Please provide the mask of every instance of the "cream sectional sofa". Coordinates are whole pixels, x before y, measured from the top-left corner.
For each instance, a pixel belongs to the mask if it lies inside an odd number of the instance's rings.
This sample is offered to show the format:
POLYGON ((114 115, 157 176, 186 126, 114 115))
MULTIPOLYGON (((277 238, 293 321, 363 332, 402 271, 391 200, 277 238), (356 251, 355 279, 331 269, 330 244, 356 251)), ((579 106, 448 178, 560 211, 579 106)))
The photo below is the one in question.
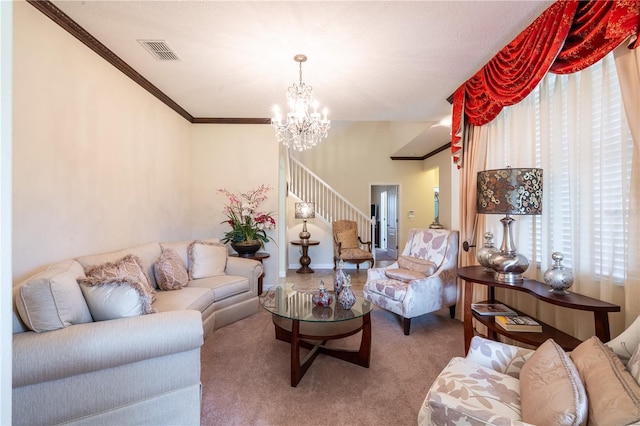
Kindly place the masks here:
MULTIPOLYGON (((261 262, 235 257, 224 257, 222 274, 194 279, 190 273, 188 285, 177 290, 165 291, 159 289, 153 265, 168 248, 181 258, 186 271, 191 271, 193 258, 189 258, 189 247, 193 241, 174 243, 154 242, 109 253, 83 256, 57 263, 14 287, 13 352, 13 402, 12 421, 13 425, 66 424, 200 424, 200 349, 205 337, 215 329, 255 313, 258 307, 258 281, 263 272, 261 262), (155 292, 155 300, 151 306, 155 312, 95 322, 88 301, 89 294, 78 283, 92 267, 119 260, 129 255, 136 257, 155 292)), ((129 287, 113 285, 120 290, 107 293, 103 305, 112 304, 117 314, 129 315, 126 310, 118 312, 118 305, 134 298, 129 287)), ((195 260, 208 268, 207 251, 195 260)))
POLYGON ((479 336, 473 337, 467 356, 453 358, 431 385, 420 410, 418 418, 418 425, 448 425, 452 424, 497 425, 623 425, 640 423, 640 316, 629 328, 610 342, 603 343, 593 335, 568 354, 550 339, 534 350, 489 340, 479 336))

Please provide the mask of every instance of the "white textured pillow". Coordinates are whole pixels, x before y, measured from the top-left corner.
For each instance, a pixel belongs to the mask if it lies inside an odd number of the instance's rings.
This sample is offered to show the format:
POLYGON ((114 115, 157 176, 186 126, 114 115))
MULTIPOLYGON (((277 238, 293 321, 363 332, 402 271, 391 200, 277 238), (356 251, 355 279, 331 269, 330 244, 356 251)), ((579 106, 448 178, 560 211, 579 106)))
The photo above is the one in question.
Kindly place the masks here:
POLYGON ((586 423, 588 411, 586 391, 575 365, 561 347, 552 340, 548 338, 533 354, 524 364, 520 373, 520 392, 522 420, 528 423, 539 425, 580 425, 586 423))
POLYGON ((94 321, 101 321, 142 315, 156 312, 151 305, 151 296, 146 290, 140 281, 127 277, 108 278, 83 278, 78 281, 93 317, 94 321))
POLYGON ((227 250, 225 246, 219 243, 200 241, 194 241, 189 246, 189 279, 197 279, 216 276, 225 275, 225 271, 227 259, 227 250))
POLYGON ((640 345, 640 316, 638 316, 630 326, 625 329, 622 333, 615 338, 605 343, 609 347, 615 352, 623 363, 626 364, 632 355, 640 345))
POLYGON ((638 347, 632 356, 627 363, 626 368, 631 374, 636 381, 636 382, 640 384, 640 345, 638 347))
POLYGON ((15 297, 16 308, 24 324, 31 330, 41 332, 59 329, 75 324, 85 323, 93 321, 89 310, 76 279, 84 276, 84 269, 79 263, 73 260, 69 260, 51 265, 47 270, 39 273, 20 284, 15 297))

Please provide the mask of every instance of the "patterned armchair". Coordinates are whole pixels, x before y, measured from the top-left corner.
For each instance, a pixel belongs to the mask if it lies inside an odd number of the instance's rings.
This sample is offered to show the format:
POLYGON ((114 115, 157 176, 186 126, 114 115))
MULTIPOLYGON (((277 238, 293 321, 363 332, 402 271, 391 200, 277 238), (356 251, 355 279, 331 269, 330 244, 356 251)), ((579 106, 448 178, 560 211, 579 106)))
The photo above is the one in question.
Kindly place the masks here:
POLYGON ((332 226, 332 230, 334 241, 334 270, 336 269, 337 263, 341 260, 346 263, 355 263, 358 270, 361 262, 370 262, 370 269, 374 264, 374 258, 371 250, 371 241, 363 242, 357 232, 357 222, 348 220, 338 220, 333 222, 332 226), (366 246, 367 250, 362 249, 361 246, 366 246))
POLYGON ((364 297, 377 305, 403 317, 404 334, 409 336, 411 318, 435 311, 449 306, 452 319, 454 317, 457 294, 457 278, 458 232, 450 230, 412 228, 405 247, 397 262, 387 267, 369 269, 367 280, 363 289, 364 297))

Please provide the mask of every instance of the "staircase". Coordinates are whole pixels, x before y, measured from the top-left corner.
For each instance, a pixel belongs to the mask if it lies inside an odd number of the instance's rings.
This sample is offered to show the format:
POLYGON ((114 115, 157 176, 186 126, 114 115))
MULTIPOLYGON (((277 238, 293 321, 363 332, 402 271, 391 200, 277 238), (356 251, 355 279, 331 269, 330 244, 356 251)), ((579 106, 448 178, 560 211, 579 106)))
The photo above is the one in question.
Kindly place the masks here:
POLYGON ((330 227, 334 220, 351 220, 357 222, 358 234, 363 241, 372 241, 372 248, 376 245, 372 238, 372 228, 374 224, 372 219, 365 213, 358 209, 341 195, 327 184, 321 179, 297 160, 289 156, 289 193, 301 200, 315 203, 316 217, 320 217, 327 222, 330 227))

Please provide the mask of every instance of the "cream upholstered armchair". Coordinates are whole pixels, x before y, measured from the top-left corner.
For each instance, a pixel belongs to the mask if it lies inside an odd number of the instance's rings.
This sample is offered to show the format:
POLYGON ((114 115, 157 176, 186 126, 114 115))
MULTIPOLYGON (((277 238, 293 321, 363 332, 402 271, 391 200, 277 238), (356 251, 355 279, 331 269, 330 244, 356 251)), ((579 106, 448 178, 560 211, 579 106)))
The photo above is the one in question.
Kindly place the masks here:
POLYGON ((414 228, 410 230, 406 245, 398 261, 387 267, 369 269, 363 292, 366 299, 383 308, 400 315, 403 319, 404 334, 409 336, 411 318, 435 311, 445 307, 450 307, 450 317, 454 318, 457 293, 458 232, 451 230, 414 228))
POLYGON ((332 230, 334 241, 334 270, 336 269, 337 263, 341 260, 346 263, 355 263, 358 270, 361 262, 370 262, 370 269, 374 264, 374 259, 371 250, 371 241, 363 242, 357 232, 357 222, 348 220, 338 220, 333 222, 332 226, 332 230), (362 246, 366 246, 368 250, 364 250, 362 246))

